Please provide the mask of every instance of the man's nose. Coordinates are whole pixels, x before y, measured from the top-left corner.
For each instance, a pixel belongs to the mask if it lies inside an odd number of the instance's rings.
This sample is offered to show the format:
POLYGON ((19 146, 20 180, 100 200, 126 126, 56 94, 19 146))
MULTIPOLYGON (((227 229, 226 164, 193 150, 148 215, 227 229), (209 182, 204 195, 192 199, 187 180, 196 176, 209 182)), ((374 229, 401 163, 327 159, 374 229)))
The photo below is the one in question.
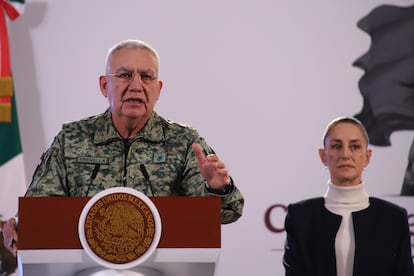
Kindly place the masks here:
POLYGON ((130 80, 129 81, 129 86, 131 90, 137 90, 141 91, 143 87, 143 83, 140 74, 133 74, 130 80))
POLYGON ((134 80, 136 79, 140 82, 142 83, 142 79, 140 74, 139 73, 135 73, 134 75, 133 73, 129 81, 132 82, 136 81, 134 80))

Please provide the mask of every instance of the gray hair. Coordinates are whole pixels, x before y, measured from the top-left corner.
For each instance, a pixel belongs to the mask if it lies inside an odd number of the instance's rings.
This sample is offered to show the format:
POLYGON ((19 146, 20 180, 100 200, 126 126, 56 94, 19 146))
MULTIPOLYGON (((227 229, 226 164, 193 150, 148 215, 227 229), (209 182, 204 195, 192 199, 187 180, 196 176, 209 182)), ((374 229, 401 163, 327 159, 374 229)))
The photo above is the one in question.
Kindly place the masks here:
POLYGON ((141 40, 135 40, 129 39, 131 40, 125 40, 118 43, 109 49, 106 57, 105 66, 105 70, 108 70, 109 63, 114 53, 122 49, 143 49, 147 50, 155 57, 159 71, 160 62, 160 58, 159 55, 155 49, 149 44, 141 40))
POLYGON ((363 124, 357 119, 353 117, 348 117, 342 116, 344 117, 338 117, 331 121, 327 126, 323 134, 322 141, 323 146, 325 149, 325 143, 326 139, 330 132, 332 128, 338 124, 343 123, 350 123, 360 128, 366 141, 368 147, 369 141, 369 137, 367 132, 363 124))

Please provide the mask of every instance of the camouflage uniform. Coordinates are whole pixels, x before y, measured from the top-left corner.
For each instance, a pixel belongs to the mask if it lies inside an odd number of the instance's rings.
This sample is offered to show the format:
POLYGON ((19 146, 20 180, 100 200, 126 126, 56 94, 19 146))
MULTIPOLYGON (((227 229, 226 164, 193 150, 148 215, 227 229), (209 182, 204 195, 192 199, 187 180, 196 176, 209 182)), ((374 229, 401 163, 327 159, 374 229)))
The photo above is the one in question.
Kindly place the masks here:
POLYGON ((134 138, 127 140, 122 138, 112 124, 111 114, 109 110, 102 114, 65 124, 62 129, 55 138, 50 148, 42 155, 41 164, 37 167, 31 184, 25 196, 92 196, 101 191, 111 187, 124 186, 133 188, 150 196, 222 196, 222 223, 229 223, 238 219, 242 214, 244 200, 242 195, 235 185, 225 194, 218 194, 206 188, 205 181, 199 171, 196 159, 191 147, 192 143, 199 143, 202 147, 205 154, 214 153, 195 129, 166 120, 154 112, 143 129, 134 138))

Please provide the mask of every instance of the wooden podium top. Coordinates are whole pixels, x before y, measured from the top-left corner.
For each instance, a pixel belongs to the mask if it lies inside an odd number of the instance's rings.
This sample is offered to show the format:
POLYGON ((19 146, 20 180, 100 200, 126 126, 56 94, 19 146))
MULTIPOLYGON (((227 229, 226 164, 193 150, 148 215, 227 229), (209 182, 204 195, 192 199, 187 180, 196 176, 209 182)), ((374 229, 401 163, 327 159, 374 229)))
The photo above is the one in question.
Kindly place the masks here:
MULTIPOLYGON (((78 221, 83 208, 91 197, 20 197, 19 202, 19 249, 82 249, 78 234, 78 221)), ((161 217, 162 231, 158 248, 221 248, 221 220, 220 216, 221 200, 217 197, 150 197, 151 201, 155 204, 161 217)))

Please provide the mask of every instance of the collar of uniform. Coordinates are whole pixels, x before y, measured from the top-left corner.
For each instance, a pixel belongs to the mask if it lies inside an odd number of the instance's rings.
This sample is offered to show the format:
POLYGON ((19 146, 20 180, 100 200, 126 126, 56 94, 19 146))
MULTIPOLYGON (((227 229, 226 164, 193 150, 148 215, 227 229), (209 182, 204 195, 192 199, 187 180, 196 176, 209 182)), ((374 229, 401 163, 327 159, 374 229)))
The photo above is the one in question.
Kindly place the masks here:
MULTIPOLYGON (((111 113, 108 108, 97 120, 96 124, 97 128, 94 137, 94 143, 99 144, 107 142, 111 140, 118 140, 122 138, 118 132, 113 125, 111 117, 111 113)), ((150 117, 146 124, 143 128, 133 139, 142 139, 157 142, 163 141, 163 134, 162 121, 160 116, 154 111, 150 117)))

